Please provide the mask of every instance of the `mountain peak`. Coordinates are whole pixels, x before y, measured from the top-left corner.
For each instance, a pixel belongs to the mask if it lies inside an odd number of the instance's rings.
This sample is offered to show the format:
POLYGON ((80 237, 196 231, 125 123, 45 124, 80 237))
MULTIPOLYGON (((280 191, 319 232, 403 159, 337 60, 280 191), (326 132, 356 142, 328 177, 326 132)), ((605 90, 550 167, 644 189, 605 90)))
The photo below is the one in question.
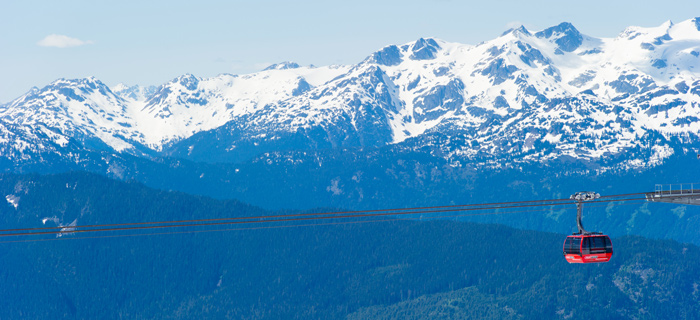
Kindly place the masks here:
POLYGON ((112 94, 111 89, 105 84, 93 76, 85 78, 69 79, 61 78, 54 81, 39 91, 50 90, 57 90, 63 94, 79 101, 84 100, 79 94, 75 94, 76 90, 84 94, 88 94, 96 91, 104 95, 108 95, 112 94))
POLYGON ((571 52, 578 48, 583 43, 583 38, 580 32, 569 22, 563 22, 558 25, 548 28, 535 34, 536 37, 541 38, 549 39, 555 42, 562 51, 571 52))
POLYGON ((700 31, 700 17, 695 17, 697 18, 692 19, 692 23, 693 21, 698 31, 700 31))
POLYGON ((284 62, 273 64, 263 69, 263 71, 274 70, 279 70, 294 69, 302 67, 298 64, 294 62, 290 61, 284 61, 284 62))
POLYGON ((412 53, 409 59, 416 60, 427 60, 434 59, 438 50, 441 49, 440 45, 432 38, 423 39, 425 38, 420 38, 412 45, 412 53))
POLYGON ((515 28, 511 28, 505 31, 501 36, 504 36, 508 34, 520 35, 520 34, 528 36, 531 36, 531 33, 522 25, 519 27, 515 28))
POLYGON ((178 83, 189 90, 194 90, 196 89, 198 84, 199 84, 199 78, 189 73, 187 73, 175 79, 171 82, 178 83))
POLYGON ((402 58, 400 50, 396 45, 391 45, 386 47, 385 47, 369 56, 366 60, 371 63, 375 63, 387 66, 392 66, 400 64, 402 62, 402 58))
POLYGON ((100 86, 106 86, 102 82, 95 77, 93 76, 89 76, 91 77, 82 78, 68 79, 64 78, 60 78, 52 82, 51 81, 51 85, 77 85, 100 86))

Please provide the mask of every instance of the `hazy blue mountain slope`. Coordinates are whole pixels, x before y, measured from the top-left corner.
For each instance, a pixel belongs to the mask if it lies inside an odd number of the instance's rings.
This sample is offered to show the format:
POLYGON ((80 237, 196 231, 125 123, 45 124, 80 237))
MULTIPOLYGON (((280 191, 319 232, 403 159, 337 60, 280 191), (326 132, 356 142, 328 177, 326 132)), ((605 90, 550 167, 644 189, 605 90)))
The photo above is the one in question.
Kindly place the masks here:
MULTIPOLYGON (((58 172, 86 167, 91 171, 121 180, 136 180, 154 188, 179 191, 222 199, 237 199, 269 209, 310 209, 316 207, 331 207, 353 209, 397 208, 565 198, 577 191, 589 190, 608 195, 654 191, 654 183, 671 183, 695 181, 700 175, 697 158, 687 156, 673 156, 660 165, 649 169, 599 173, 575 162, 551 162, 547 164, 522 165, 496 170, 453 166, 443 158, 425 153, 384 147, 360 152, 305 152, 271 153, 242 164, 206 164, 174 159, 151 161, 128 155, 113 155, 106 153, 79 154, 83 160, 80 165, 69 162, 55 162, 52 171, 40 166, 33 168, 42 172, 58 172)), ((700 238, 696 231, 700 225, 700 207, 636 202, 587 207, 584 221, 590 229, 621 235, 635 234, 653 238, 666 238, 700 245, 700 238)), ((491 223, 500 223, 519 228, 564 233, 569 233, 575 230, 573 205, 525 214, 507 214, 458 218, 491 223)))
MULTIPOLYGON (((532 318, 659 318, 694 319, 698 316, 700 272, 697 262, 700 252, 697 246, 634 237, 614 238, 615 254, 611 263, 592 266, 568 265, 560 255, 564 235, 517 230, 502 226, 445 221, 397 221, 385 223, 229 231, 205 233, 76 240, 64 235, 65 240, 0 244, 0 297, 5 303, 0 313, 3 319, 50 318, 92 318, 114 315, 129 318, 184 318, 327 319, 344 318, 350 313, 393 319, 410 313, 418 318, 431 318, 430 310, 450 296, 455 309, 489 306, 493 315, 532 318), (402 306, 414 306, 412 313, 402 306)), ((92 175, 71 173, 54 176, 2 176, 1 190, 21 193, 17 207, 9 204, 0 207, 3 226, 41 226, 45 214, 63 221, 78 219, 78 224, 169 219, 173 217, 202 217, 262 214, 260 210, 237 203, 152 190, 137 184, 112 181, 92 175)))

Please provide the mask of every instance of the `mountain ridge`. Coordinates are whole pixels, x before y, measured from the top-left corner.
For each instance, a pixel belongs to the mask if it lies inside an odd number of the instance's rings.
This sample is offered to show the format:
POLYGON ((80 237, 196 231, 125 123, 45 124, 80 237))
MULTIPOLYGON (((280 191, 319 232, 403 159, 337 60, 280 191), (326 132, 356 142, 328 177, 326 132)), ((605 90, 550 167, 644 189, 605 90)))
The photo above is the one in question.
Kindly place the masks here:
POLYGON ((318 148, 360 148, 403 143, 408 140, 436 150, 451 149, 444 156, 456 165, 471 163, 486 164, 506 155, 516 162, 546 161, 566 157, 593 163, 603 158, 635 150, 652 150, 647 158, 633 157, 615 165, 632 169, 656 164, 677 150, 698 152, 688 145, 700 141, 700 33, 696 19, 674 24, 669 22, 654 28, 629 27, 615 38, 594 38, 581 33, 571 24, 566 22, 534 33, 523 27, 509 30, 497 38, 472 46, 423 37, 407 44, 386 46, 353 66, 302 67, 292 62, 277 63, 258 73, 200 78, 188 73, 158 87, 107 86, 94 78, 70 80, 60 79, 0 107, 0 125, 7 129, 0 141, 0 155, 10 159, 30 159, 48 151, 66 155, 66 141, 75 141, 74 148, 95 148, 147 156, 172 156, 201 161, 244 161, 269 150, 312 150, 318 148), (438 135, 445 141, 463 141, 452 145, 430 145, 438 135), (682 145, 673 142, 679 136, 682 145))

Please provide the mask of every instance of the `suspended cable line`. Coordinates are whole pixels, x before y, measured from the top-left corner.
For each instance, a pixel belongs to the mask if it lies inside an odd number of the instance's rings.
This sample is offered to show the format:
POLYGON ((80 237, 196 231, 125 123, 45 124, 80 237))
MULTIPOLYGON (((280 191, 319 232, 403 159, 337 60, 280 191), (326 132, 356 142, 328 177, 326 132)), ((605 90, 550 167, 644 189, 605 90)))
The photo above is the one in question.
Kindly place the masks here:
MULTIPOLYGON (((520 201, 461 205, 372 210, 350 211, 311 213, 284 215, 273 215, 242 217, 207 219, 178 220, 168 221, 109 224, 102 224, 79 226, 64 226, 37 228, 9 229, 0 230, 0 237, 11 237, 44 235, 53 234, 57 235, 96 232, 143 230, 172 228, 195 227, 233 225, 306 221, 338 219, 382 217, 391 216, 473 211, 496 211, 488 214, 498 214, 509 213, 513 211, 498 211, 519 208, 569 205, 573 202, 569 199, 554 199, 552 200, 542 200, 520 201)), ((625 198, 619 199, 590 201, 589 204, 629 201, 645 200, 645 198, 625 198)), ((606 197, 623 197, 637 194, 626 194, 606 197)))
MULTIPOLYGON (((532 210, 512 211, 500 212, 496 211, 492 212, 474 213, 445 216, 413 217, 406 217, 390 219, 384 219, 344 221, 317 223, 265 226, 218 229, 198 230, 176 231, 153 233, 140 233, 75 237, 64 237, 36 239, 29 239, 0 241, 0 244, 5 243, 13 243, 36 242, 72 240, 95 239, 118 238, 145 236, 206 233, 213 232, 239 231, 252 230, 275 229, 287 228, 324 226, 357 224, 387 222, 408 221, 439 220, 441 219, 502 214, 511 214, 552 211, 549 209, 536 209, 532 210)), ((606 205, 592 205, 588 207, 598 208, 608 206, 606 205)), ((564 210, 571 211, 576 208, 562 208, 559 210, 564 210)), ((274 221, 258 221, 255 223, 276 222, 274 221)), ((634 199, 630 201, 638 201, 641 199, 634 199)), ((69 235, 74 232, 65 232, 69 235)), ((623 205, 630 205, 633 203, 628 203, 623 205)))
MULTIPOLYGON (((418 207, 406 208, 384 209, 361 210, 311 213, 285 214, 258 216, 240 217, 200 219, 164 221, 148 222, 126 223, 108 224, 88 225, 78 226, 82 228, 113 227, 156 224, 194 223, 197 222, 208 222, 232 220, 259 219, 268 219, 294 217, 352 214, 359 214, 366 213, 396 211, 396 214, 412 214, 412 212, 406 213, 401 213, 405 211, 418 210, 439 209, 484 206, 491 206, 528 203, 555 202, 571 202, 571 199, 552 199, 550 200, 534 200, 522 201, 500 202, 476 204, 418 207)), ((25 228, 0 230, 0 232, 23 231, 46 230, 53 230, 66 228, 70 226, 57 226, 55 227, 25 228)))

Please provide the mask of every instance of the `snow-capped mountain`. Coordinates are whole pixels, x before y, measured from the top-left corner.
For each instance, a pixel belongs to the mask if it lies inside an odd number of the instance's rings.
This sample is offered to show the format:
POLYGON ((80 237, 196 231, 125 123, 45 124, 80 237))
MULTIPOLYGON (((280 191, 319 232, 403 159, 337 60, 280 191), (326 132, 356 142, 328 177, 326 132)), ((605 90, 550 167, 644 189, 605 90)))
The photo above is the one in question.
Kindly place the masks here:
POLYGON ((248 113, 265 104, 303 93, 313 84, 318 85, 342 73, 349 68, 336 66, 321 68, 299 68, 291 70, 267 71, 245 76, 223 75, 208 79, 200 79, 191 75, 181 76, 159 87, 130 87, 120 84, 111 89, 95 78, 70 80, 60 79, 41 89, 34 88, 24 95, 0 108, 0 126, 3 126, 0 148, 4 157, 16 159, 27 158, 31 153, 58 152, 71 141, 87 148, 95 148, 97 144, 103 149, 111 149, 118 152, 131 152, 142 153, 144 149, 160 150, 164 144, 191 136, 195 132, 217 128, 237 116, 248 113))
POLYGON ((565 157, 600 163, 624 153, 628 155, 615 166, 640 167, 654 163, 679 150, 697 151, 692 143, 700 141, 700 18, 675 24, 668 22, 656 28, 627 27, 617 38, 597 38, 584 35, 568 22, 536 32, 522 27, 506 31, 501 37, 473 46, 422 38, 408 44, 387 46, 353 66, 302 67, 292 61, 273 65, 258 73, 246 75, 225 75, 204 79, 186 74, 156 88, 117 86, 110 89, 96 79, 58 80, 43 89, 35 89, 0 108, 0 124, 3 128, 0 153, 7 158, 28 158, 30 153, 57 152, 69 145, 79 148, 105 148, 137 154, 163 154, 205 161, 240 161, 263 152, 285 150, 368 147, 392 144, 405 148, 426 149, 458 164, 467 162, 498 166, 498 161, 540 161, 565 157))
POLYGON ((128 116, 125 100, 115 94, 106 86, 94 77, 85 79, 71 80, 60 79, 41 89, 34 88, 21 97, 0 108, 2 132, 0 148, 3 156, 12 159, 29 159, 31 154, 51 153, 83 148, 110 149, 118 152, 127 149, 135 149, 137 147, 125 141, 140 139, 140 134, 132 129, 132 121, 128 116))

